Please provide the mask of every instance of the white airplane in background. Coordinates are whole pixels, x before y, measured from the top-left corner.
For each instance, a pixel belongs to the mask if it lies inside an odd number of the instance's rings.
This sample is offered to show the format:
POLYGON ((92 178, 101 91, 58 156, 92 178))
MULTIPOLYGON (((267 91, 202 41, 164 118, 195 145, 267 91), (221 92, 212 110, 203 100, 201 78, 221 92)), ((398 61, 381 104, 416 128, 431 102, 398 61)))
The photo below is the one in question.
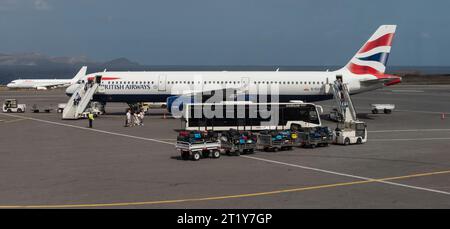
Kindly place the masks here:
POLYGON ((46 90, 50 88, 62 87, 66 87, 71 85, 77 82, 78 80, 86 75, 87 67, 83 66, 78 73, 73 79, 21 79, 15 80, 6 85, 8 86, 6 87, 13 89, 29 89, 46 90))
MULTIPOLYGON (((153 72, 104 72, 89 74, 83 80, 92 79, 97 76, 101 76, 102 93, 95 93, 93 100, 105 104, 109 102, 122 102, 130 104, 142 102, 152 102, 163 103, 177 97, 188 94, 190 90, 182 92, 174 89, 180 86, 191 89, 190 93, 210 90, 211 86, 219 86, 223 89, 238 89, 246 86, 259 87, 266 87, 272 85, 278 86, 279 102, 288 102, 294 100, 299 100, 310 102, 333 99, 332 91, 326 90, 326 85, 333 82, 338 78, 347 84, 351 95, 400 83, 401 77, 385 74, 386 66, 396 28, 396 25, 382 25, 376 31, 354 56, 347 65, 340 69, 335 71, 317 72, 297 71, 284 72, 278 71, 271 72, 251 71, 247 72, 239 71, 232 72, 210 71, 197 72, 193 71, 153 72)), ((78 85, 73 85, 66 89, 66 94, 70 96, 76 91, 78 85)))

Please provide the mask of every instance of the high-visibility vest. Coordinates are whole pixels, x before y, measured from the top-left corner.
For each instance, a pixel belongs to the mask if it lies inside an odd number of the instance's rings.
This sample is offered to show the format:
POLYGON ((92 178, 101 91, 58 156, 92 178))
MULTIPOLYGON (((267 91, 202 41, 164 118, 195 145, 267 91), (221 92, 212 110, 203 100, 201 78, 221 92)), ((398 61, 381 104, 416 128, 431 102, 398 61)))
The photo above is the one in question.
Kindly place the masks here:
POLYGON ((94 115, 92 114, 88 114, 88 118, 91 120, 94 120, 94 115))

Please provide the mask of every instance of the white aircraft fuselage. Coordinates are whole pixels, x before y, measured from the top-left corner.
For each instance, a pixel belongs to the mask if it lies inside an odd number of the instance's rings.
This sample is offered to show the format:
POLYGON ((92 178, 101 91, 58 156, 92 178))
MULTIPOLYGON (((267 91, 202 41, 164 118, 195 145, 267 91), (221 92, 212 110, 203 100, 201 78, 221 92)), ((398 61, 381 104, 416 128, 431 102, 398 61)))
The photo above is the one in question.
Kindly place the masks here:
MULTIPOLYGON (((382 25, 378 29, 353 57, 346 66, 336 71, 315 72, 295 71, 280 72, 276 71, 271 72, 267 71, 233 71, 229 72, 219 71, 199 71, 137 72, 102 72, 90 74, 81 79, 92 79, 96 76, 102 76, 101 86, 102 90, 94 95, 94 100, 105 103, 110 102, 123 102, 127 103, 148 102, 165 102, 168 97, 222 89, 249 89, 246 93, 252 95, 253 93, 262 94, 266 93, 268 87, 278 89, 267 93, 275 93, 281 102, 288 102, 292 100, 299 100, 310 102, 331 99, 333 95, 329 88, 329 84, 334 82, 340 76, 352 94, 373 90, 401 82, 401 77, 385 74, 386 66, 396 28, 396 25, 382 25)), ((65 91, 69 95, 74 93, 78 85, 72 85, 65 91)))
POLYGON ((31 89, 46 90, 49 86, 50 85, 53 87, 64 86, 68 86, 72 83, 70 79, 61 79, 63 80, 57 79, 21 79, 19 80, 15 80, 6 85, 8 86, 6 87, 13 89, 31 89))
MULTIPOLYGON (((87 78, 93 78, 97 75, 102 75, 102 80, 101 87, 105 89, 100 93, 95 94, 93 100, 103 102, 123 102, 127 103, 148 102, 166 102, 166 99, 171 96, 189 94, 195 92, 207 91, 225 89, 238 89, 247 87, 250 94, 254 92, 266 94, 272 92, 268 88, 273 87, 277 87, 276 93, 279 97, 279 102, 288 102, 292 100, 301 100, 307 102, 311 102, 325 100, 332 98, 333 94, 327 88, 327 84, 334 82, 337 76, 342 76, 343 82, 347 84, 350 91, 353 94, 376 89, 387 85, 391 85, 400 82, 399 77, 386 76, 387 81, 377 81, 381 79, 368 75, 355 77, 349 72, 340 70, 331 72, 212 72, 192 72, 188 71, 178 72, 104 72, 87 75, 87 78), (365 87, 364 82, 374 80, 378 83, 371 84, 365 87)), ((67 88, 67 94, 71 95, 75 89, 76 85, 67 88)))
POLYGON ((62 87, 66 87, 71 85, 75 83, 81 78, 86 76, 87 67, 85 66, 80 69, 80 70, 77 74, 73 79, 22 79, 14 80, 8 84, 7 85, 8 88, 13 89, 29 89, 46 90, 50 88, 62 87))

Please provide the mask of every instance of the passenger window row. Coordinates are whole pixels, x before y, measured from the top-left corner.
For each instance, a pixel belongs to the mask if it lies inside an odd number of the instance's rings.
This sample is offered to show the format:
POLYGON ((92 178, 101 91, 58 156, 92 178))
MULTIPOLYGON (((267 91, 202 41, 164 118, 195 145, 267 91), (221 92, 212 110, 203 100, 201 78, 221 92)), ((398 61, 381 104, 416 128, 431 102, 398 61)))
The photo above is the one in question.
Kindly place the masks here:
MULTIPOLYGON (((323 82, 317 81, 253 81, 253 85, 260 84, 267 84, 292 85, 323 85, 326 84, 322 81, 323 82)), ((114 84, 118 85, 137 84, 141 84, 153 85, 155 81, 107 81, 107 85, 114 84)), ((203 84, 239 84, 243 82, 235 81, 204 81, 203 84)), ((193 84, 196 82, 192 81, 167 81, 167 84, 193 84)), ((201 84, 201 81, 197 81, 197 84, 201 84)), ((104 80, 101 84, 106 84, 104 80)))

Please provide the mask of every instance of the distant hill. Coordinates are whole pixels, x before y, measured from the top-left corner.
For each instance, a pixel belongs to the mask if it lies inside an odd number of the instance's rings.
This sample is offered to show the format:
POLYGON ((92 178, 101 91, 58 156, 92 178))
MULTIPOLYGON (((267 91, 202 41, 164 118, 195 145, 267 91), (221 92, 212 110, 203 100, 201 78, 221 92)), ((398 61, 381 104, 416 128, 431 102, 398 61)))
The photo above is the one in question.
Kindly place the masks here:
POLYGON ((68 65, 81 64, 96 63, 89 60, 85 57, 50 57, 42 54, 36 53, 22 53, 20 54, 0 54, 0 66, 35 66, 46 67, 58 65, 68 65))
POLYGON ((0 52, 0 84, 5 84, 15 79, 23 79, 27 78, 31 79, 36 78, 48 78, 53 79, 72 78, 83 65, 88 66, 88 72, 94 72, 103 71, 104 69, 113 70, 142 70, 148 68, 139 64, 139 63, 131 61, 126 58, 120 58, 105 62, 101 62, 93 61, 85 57, 52 57, 37 53, 5 54, 0 52))
POLYGON ((103 63, 104 66, 120 67, 124 68, 135 67, 140 67, 141 65, 139 63, 130 61, 126 58, 120 58, 116 59, 103 63))

